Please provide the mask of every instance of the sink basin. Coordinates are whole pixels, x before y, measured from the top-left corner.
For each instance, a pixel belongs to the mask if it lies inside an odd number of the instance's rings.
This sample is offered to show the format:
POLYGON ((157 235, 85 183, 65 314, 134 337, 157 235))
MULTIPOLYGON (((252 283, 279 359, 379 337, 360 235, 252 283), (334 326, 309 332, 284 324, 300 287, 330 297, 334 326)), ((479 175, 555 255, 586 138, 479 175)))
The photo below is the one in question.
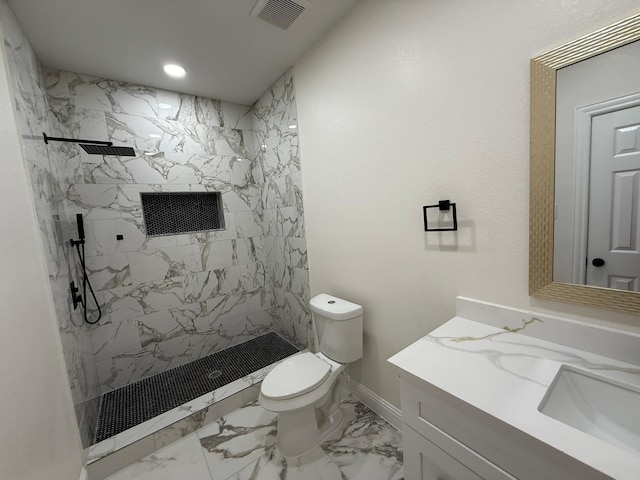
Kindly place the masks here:
POLYGON ((538 408, 540 412, 592 436, 636 454, 640 454, 640 388, 572 367, 563 365, 559 370, 538 408))

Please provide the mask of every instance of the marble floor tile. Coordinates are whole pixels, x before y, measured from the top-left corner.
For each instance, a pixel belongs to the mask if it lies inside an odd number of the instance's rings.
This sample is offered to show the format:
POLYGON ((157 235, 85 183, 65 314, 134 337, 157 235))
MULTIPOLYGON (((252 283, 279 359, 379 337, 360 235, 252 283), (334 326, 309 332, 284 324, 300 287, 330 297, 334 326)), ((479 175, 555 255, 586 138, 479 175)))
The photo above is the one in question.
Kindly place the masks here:
POLYGON ((197 433, 210 469, 214 474, 214 480, 225 480, 259 458, 275 445, 277 415, 265 410, 255 403, 238 410, 201 429, 197 433))
POLYGON ((173 480, 178 479, 201 480, 211 480, 211 476, 197 436, 193 434, 157 451, 153 454, 106 478, 106 480, 173 480))
POLYGON ((352 398, 348 398, 342 404, 344 419, 343 425, 333 438, 323 443, 322 447, 332 461, 338 465, 348 480, 399 480, 403 478, 403 460, 401 446, 401 433, 391 426, 374 412, 360 402, 352 398))
POLYGON ((286 459, 274 448, 255 461, 232 476, 228 480, 302 480, 346 480, 339 468, 319 446, 310 452, 300 457, 293 459, 286 459))
POLYGON ((401 434, 367 407, 349 395, 341 404, 344 420, 342 427, 327 441, 303 456, 293 459, 284 458, 275 447, 277 415, 265 410, 256 402, 233 412, 202 428, 195 433, 168 446, 111 476, 106 480, 171 480, 176 479, 203 480, 403 480, 401 434))

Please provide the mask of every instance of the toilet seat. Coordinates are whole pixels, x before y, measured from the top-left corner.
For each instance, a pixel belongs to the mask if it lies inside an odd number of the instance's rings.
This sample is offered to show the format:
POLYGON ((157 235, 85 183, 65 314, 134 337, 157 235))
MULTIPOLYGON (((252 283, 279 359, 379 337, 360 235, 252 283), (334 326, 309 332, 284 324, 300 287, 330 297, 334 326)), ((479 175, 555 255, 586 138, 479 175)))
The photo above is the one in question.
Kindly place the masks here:
POLYGON ((300 396, 314 389, 325 381, 331 372, 331 365, 312 353, 310 352, 305 352, 287 359, 273 369, 266 377, 263 381, 261 388, 261 394, 265 397, 272 400, 284 400, 300 396))

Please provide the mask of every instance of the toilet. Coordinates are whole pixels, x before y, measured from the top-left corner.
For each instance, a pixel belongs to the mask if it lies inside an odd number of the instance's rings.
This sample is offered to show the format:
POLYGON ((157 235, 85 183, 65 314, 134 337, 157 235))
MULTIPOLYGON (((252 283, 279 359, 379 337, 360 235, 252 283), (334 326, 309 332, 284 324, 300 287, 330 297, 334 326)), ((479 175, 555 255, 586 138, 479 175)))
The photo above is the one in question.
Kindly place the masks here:
POLYGON ((267 410, 278 414, 276 447, 284 457, 297 457, 309 451, 339 427, 342 419, 339 407, 339 384, 338 379, 347 364, 356 361, 362 357, 363 340, 362 306, 325 294, 320 294, 311 299, 310 305, 318 335, 320 349, 319 353, 302 352, 286 359, 269 373, 262 382, 260 396, 260 404, 267 410))

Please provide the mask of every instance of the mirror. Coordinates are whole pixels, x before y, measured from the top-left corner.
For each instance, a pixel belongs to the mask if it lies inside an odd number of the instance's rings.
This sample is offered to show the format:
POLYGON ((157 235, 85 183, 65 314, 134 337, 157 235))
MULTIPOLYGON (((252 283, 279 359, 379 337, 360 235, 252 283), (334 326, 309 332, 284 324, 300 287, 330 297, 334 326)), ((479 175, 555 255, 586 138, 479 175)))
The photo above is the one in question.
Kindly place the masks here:
POLYGON ((628 60, 640 56, 640 13, 532 59, 531 64, 531 169, 530 212, 530 294, 551 299, 640 313, 640 259, 634 264, 635 241, 640 243, 640 232, 637 221, 631 221, 640 211, 640 153, 634 154, 640 147, 640 125, 640 66, 628 60), (612 168, 613 163, 624 166, 612 168))

